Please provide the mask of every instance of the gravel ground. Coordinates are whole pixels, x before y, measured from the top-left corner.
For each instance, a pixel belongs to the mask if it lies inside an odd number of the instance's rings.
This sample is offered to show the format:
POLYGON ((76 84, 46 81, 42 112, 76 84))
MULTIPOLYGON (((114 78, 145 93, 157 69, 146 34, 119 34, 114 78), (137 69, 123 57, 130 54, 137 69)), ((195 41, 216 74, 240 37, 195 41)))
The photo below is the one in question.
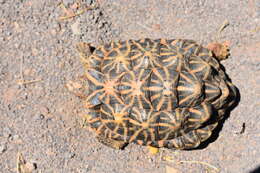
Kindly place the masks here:
MULTIPOLYGON (((27 162, 26 166, 33 172, 46 173, 83 173, 87 172, 108 173, 151 173, 218 172, 205 164, 209 164, 217 168, 219 172, 230 173, 235 172, 239 173, 260 172, 260 98, 260 0, 243 1, 239 0, 185 0, 181 1, 147 0, 112 0, 104 1, 84 0, 83 5, 95 7, 71 19, 59 20, 59 17, 66 14, 60 5, 62 1, 44 0, 0 0, 0 173, 7 173, 16 172, 17 153, 21 153, 27 162), (68 93, 64 86, 68 81, 74 79, 83 72, 75 48, 75 44, 80 41, 86 41, 95 45, 113 40, 136 39, 145 37, 156 38, 186 38, 195 40, 204 45, 215 40, 216 33, 225 20, 231 23, 221 34, 217 41, 229 41, 231 45, 231 57, 223 63, 230 77, 239 89, 241 96, 239 104, 231 113, 216 138, 206 146, 198 150, 186 151, 163 150, 156 156, 149 155, 146 148, 132 144, 121 151, 111 149, 100 144, 94 139, 94 135, 86 129, 81 117, 84 113, 79 99, 68 93), (244 123, 245 132, 240 134, 244 123), (180 161, 189 161, 181 164, 180 161)), ((63 4, 73 11, 76 7, 73 0, 64 0, 63 4)))

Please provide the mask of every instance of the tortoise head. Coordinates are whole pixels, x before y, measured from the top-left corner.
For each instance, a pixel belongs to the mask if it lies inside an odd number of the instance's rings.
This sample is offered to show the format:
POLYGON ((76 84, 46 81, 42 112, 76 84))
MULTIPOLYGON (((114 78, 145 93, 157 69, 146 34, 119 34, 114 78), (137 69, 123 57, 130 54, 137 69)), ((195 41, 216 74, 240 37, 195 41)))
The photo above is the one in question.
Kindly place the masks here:
POLYGON ((216 43, 212 43, 208 44, 207 48, 210 50, 211 50, 211 51, 215 57, 216 58, 220 61, 223 60, 227 59, 230 55, 229 49, 230 45, 230 43, 226 42, 220 43, 214 42, 216 43))

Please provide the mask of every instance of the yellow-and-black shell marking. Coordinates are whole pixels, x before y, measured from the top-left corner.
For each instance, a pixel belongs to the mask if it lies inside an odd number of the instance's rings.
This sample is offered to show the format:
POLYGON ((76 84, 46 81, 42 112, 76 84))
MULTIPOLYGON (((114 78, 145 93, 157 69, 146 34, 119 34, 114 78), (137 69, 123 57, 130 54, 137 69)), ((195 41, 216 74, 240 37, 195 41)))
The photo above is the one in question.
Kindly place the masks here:
POLYGON ((89 57, 84 59, 84 63, 87 64, 85 75, 88 85, 88 95, 85 99, 85 107, 89 110, 88 121, 95 132, 107 138, 128 143, 133 142, 143 145, 148 145, 158 147, 163 147, 184 149, 197 147, 200 143, 208 138, 222 116, 224 111, 231 106, 236 95, 236 90, 234 86, 227 78, 224 71, 220 67, 219 63, 208 49, 202 47, 191 40, 141 39, 143 40, 131 40, 119 42, 112 42, 108 44, 97 47, 89 57))

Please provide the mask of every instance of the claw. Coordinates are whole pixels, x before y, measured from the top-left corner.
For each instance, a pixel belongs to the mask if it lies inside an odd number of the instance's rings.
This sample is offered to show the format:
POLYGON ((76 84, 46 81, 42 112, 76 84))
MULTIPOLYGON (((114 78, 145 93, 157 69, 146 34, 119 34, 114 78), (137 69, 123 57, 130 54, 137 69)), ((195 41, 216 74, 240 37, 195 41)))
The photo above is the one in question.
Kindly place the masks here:
POLYGON ((159 152, 159 148, 154 147, 150 146, 148 146, 149 153, 153 155, 157 154, 159 152))

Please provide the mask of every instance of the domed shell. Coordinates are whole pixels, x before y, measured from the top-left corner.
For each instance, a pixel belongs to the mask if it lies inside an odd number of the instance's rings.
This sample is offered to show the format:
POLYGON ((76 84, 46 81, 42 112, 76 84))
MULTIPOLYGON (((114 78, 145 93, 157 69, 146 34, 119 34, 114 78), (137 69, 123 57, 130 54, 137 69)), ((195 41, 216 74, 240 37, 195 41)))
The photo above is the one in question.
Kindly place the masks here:
POLYGON ((222 118, 224 113, 234 102, 236 95, 236 89, 226 76, 219 63, 210 50, 199 45, 194 41, 190 40, 174 39, 170 40, 164 39, 157 39, 155 40, 146 38, 141 40, 132 40, 113 42, 96 47, 94 51, 89 55, 83 57, 83 62, 85 66, 86 70, 84 75, 87 82, 88 95, 84 98, 85 107, 89 111, 87 120, 92 128, 97 134, 99 141, 116 149, 116 144, 120 143, 120 148, 125 144, 132 142, 142 145, 182 149, 195 148, 202 142, 209 138, 212 132, 222 118))

